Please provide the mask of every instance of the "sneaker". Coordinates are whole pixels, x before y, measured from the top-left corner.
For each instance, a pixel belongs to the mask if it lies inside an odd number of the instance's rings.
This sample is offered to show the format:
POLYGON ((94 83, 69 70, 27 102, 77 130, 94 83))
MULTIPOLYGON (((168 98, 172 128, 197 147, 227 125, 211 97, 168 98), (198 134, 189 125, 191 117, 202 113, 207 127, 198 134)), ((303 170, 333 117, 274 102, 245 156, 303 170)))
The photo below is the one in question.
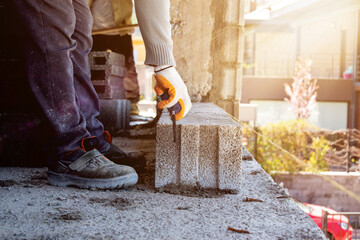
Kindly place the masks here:
POLYGON ((138 180, 138 176, 136 172, 132 167, 116 164, 102 155, 98 150, 94 149, 87 152, 82 149, 78 149, 65 157, 63 161, 58 161, 54 166, 50 166, 48 172, 48 181, 51 185, 63 187, 74 186, 87 189, 91 188, 100 189, 113 189, 131 186, 136 184, 138 180), (76 160, 68 164, 67 163, 72 159, 76 159, 76 160))

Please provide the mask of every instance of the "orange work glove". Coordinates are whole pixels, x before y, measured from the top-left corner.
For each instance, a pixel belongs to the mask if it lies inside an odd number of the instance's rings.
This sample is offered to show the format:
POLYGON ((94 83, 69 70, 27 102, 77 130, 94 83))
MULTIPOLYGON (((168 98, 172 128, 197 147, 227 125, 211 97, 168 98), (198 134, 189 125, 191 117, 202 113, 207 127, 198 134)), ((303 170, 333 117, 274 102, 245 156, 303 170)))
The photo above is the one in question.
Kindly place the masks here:
POLYGON ((169 98, 158 103, 158 107, 162 109, 167 108, 173 107, 178 101, 182 110, 175 114, 175 119, 179 120, 186 116, 192 105, 191 102, 186 85, 185 85, 183 80, 174 67, 169 66, 161 69, 157 70, 159 67, 155 68, 155 75, 156 83, 155 90, 157 95, 160 96, 168 90, 169 98))

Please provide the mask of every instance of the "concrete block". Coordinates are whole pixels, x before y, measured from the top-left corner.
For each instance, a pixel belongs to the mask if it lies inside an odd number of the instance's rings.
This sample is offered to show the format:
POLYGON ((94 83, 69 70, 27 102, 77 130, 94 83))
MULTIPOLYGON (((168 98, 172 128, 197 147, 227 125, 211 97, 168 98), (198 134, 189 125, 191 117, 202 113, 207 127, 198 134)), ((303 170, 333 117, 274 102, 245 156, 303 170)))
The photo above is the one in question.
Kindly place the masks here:
POLYGON ((100 99, 125 99, 126 93, 124 86, 124 78, 112 75, 107 75, 105 80, 92 80, 93 85, 100 99))
POLYGON ((110 65, 112 66, 108 66, 110 67, 104 71, 107 71, 107 74, 120 77, 126 77, 127 73, 127 71, 124 65, 118 66, 110 65))
POLYGON ((199 172, 199 166, 198 162, 199 158, 199 143, 200 127, 197 125, 185 125, 181 127, 181 141, 180 146, 181 144, 180 153, 180 184, 195 186, 197 185, 199 172))
POLYGON ((241 177, 242 147, 241 126, 229 117, 226 112, 214 104, 210 103, 194 103, 193 107, 185 118, 177 122, 177 143, 173 143, 172 127, 172 123, 166 111, 165 110, 157 125, 156 167, 155 182, 155 187, 159 188, 170 184, 174 184, 180 186, 199 186, 205 188, 227 189, 239 191, 241 187, 241 177))
POLYGON ((122 55, 117 53, 104 51, 94 51, 89 53, 89 63, 90 69, 95 70, 105 70, 110 66, 125 66, 125 56, 122 55))
POLYGON ((199 165, 199 184, 205 188, 209 188, 217 186, 218 172, 218 144, 216 140, 218 137, 218 130, 217 132, 218 126, 216 125, 205 125, 200 127, 200 141, 199 158, 199 162, 203 163, 199 165))
MULTIPOLYGON (((173 130, 171 124, 158 124, 156 132, 156 169, 155 186, 160 187, 165 186, 172 183, 178 183, 178 178, 179 180, 178 174, 180 158, 180 152, 179 145, 174 143, 172 134, 173 130)), ((179 134, 176 135, 178 136, 177 143, 180 139, 179 134)), ((162 117, 164 118, 165 113, 162 117)), ((177 127, 180 128, 180 126, 177 127)))
POLYGON ((242 150, 242 139, 241 128, 237 126, 219 126, 218 130, 219 134, 218 170, 218 177, 219 181, 218 185, 219 189, 240 189, 241 185, 241 172, 242 150))
POLYGON ((100 99, 100 113, 99 120, 103 123, 105 130, 109 130, 112 135, 121 130, 128 130, 130 127, 130 101, 122 99, 100 99))
POLYGON ((95 89, 101 99, 124 99, 125 97, 124 79, 127 75, 127 71, 125 67, 125 58, 123 55, 111 52, 102 51, 100 52, 91 52, 89 55, 89 63, 91 71, 91 79, 95 89))

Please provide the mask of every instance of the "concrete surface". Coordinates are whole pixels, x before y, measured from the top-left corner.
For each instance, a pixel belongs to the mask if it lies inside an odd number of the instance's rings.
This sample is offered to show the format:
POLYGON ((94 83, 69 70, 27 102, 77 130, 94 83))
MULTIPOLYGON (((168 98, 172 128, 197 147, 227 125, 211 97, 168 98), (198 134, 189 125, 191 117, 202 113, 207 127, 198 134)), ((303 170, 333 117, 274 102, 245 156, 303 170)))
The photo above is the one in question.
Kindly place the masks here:
POLYGON ((230 118, 225 111, 214 104, 210 103, 194 103, 192 108, 186 117, 177 122, 177 142, 173 143, 173 126, 166 109, 163 113, 157 125, 157 141, 156 162, 155 185, 157 188, 172 184, 197 187, 223 189, 239 191, 241 188, 241 153, 242 147, 241 126, 230 118))
MULTIPOLYGON (((309 217, 296 206, 292 199, 286 198, 276 198, 285 194, 285 190, 279 187, 261 168, 254 160, 244 160, 242 170, 242 187, 239 195, 216 195, 209 193, 184 193, 177 195, 159 191, 153 188, 155 155, 155 139, 125 138, 115 138, 114 143, 123 148, 134 147, 144 152, 147 160, 146 173, 140 174, 140 181, 135 187, 124 190, 108 191, 100 191, 82 190, 75 188, 61 188, 48 185, 46 179, 46 169, 10 168, 0 168, 0 239, 324 239, 321 231, 309 217), (226 230, 229 226, 238 229, 250 231, 249 235, 226 230), (246 197, 262 200, 264 202, 245 202, 246 197)), ((253 159, 249 155, 245 159, 253 159)))

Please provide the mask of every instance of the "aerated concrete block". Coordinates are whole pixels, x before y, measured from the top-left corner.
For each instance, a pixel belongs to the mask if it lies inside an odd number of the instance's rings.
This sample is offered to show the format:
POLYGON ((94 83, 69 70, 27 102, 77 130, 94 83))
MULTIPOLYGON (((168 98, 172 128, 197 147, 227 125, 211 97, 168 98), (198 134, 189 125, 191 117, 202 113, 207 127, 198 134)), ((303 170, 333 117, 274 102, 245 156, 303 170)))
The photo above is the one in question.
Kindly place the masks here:
POLYGON ((155 188, 164 187, 170 184, 181 186, 199 186, 205 188, 226 189, 239 191, 241 187, 242 136, 240 124, 231 119, 226 112, 214 104, 210 103, 195 103, 187 116, 183 119, 177 122, 177 143, 173 143, 173 134, 172 123, 165 109, 157 125, 156 169, 155 184, 155 188))

